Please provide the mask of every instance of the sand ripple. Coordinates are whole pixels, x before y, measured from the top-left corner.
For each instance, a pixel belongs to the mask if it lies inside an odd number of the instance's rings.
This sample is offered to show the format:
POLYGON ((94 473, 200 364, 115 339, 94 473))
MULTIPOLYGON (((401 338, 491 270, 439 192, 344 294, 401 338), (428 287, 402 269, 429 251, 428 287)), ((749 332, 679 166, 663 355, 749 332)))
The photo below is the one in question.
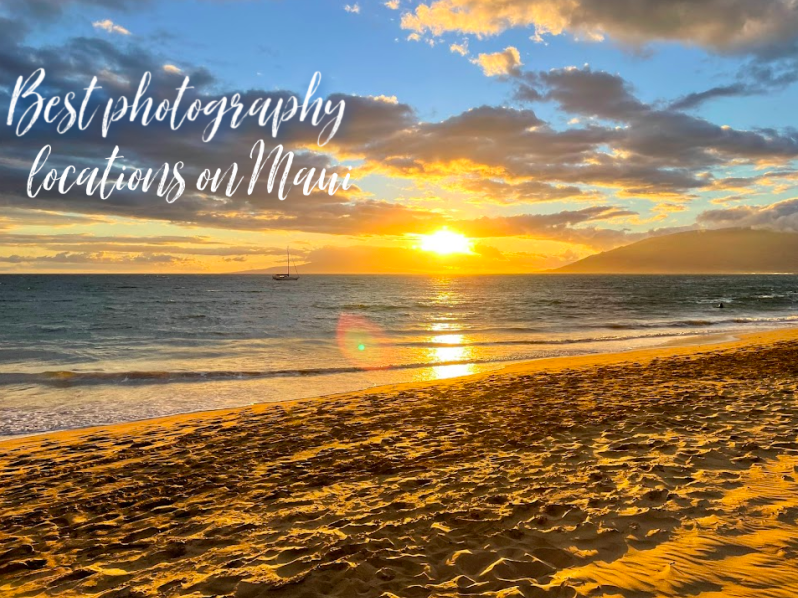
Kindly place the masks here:
POLYGON ((65 434, 0 445, 0 592, 3 596, 198 597, 414 597, 471 595, 497 597, 794 597, 798 581, 798 404, 798 340, 652 357, 653 353, 541 365, 478 377, 277 406, 273 405, 65 434))

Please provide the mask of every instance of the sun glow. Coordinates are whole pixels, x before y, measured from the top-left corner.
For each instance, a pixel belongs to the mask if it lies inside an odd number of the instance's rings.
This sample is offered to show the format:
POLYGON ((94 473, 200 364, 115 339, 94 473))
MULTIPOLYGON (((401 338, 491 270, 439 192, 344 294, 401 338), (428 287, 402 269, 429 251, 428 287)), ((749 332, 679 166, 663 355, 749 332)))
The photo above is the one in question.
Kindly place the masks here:
POLYGON ((430 235, 419 235, 420 243, 420 249, 441 255, 460 254, 468 254, 472 253, 470 240, 462 234, 450 231, 446 229, 442 229, 430 235))

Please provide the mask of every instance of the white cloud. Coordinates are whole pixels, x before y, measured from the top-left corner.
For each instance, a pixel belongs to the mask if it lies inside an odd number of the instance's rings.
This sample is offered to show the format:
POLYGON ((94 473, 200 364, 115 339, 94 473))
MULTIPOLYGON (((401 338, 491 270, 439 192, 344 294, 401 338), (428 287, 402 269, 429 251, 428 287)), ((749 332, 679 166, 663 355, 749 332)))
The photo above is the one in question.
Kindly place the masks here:
POLYGON ((356 14, 360 13, 360 8, 359 4, 355 3, 351 5, 348 4, 344 6, 344 10, 347 12, 351 13, 356 14))
POLYGON ((109 33, 114 33, 124 35, 131 35, 130 31, 120 25, 116 24, 109 19, 105 19, 105 20, 93 22, 92 24, 94 28, 103 30, 109 33))
POLYGON ((177 74, 182 73, 182 69, 174 65, 170 64, 166 64, 162 67, 165 72, 170 73, 177 74))

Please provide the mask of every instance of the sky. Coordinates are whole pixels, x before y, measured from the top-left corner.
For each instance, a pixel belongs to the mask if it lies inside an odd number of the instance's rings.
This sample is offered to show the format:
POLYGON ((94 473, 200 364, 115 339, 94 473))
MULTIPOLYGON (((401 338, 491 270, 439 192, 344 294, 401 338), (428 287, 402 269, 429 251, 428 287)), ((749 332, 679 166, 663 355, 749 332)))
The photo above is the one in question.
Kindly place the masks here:
POLYGON ((794 232, 798 227, 796 101, 798 97, 798 5, 792 0, 455 0, 338 2, 331 0, 0 0, 0 243, 0 272, 233 272, 272 268, 283 263, 286 245, 304 271, 419 273, 529 272, 555 268, 580 258, 655 235, 701 228, 751 227, 794 232), (21 138, 5 122, 14 85, 42 66, 47 72, 45 96, 83 90, 96 75, 102 88, 95 101, 133 94, 144 71, 153 73, 152 96, 169 99, 187 75, 195 96, 206 101, 239 92, 246 98, 303 96, 314 73, 321 72, 320 96, 346 104, 342 126, 332 141, 320 148, 310 127, 287 125, 276 140, 255 125, 226 131, 204 144, 200 127, 169 128, 121 123, 104 139, 97 126, 61 135, 41 120, 21 138), (118 144, 128 166, 155 167, 184 160, 189 175, 185 194, 172 204, 153 193, 120 192, 105 200, 79 189, 28 196, 25 188, 33 159, 46 143, 53 147, 48 167, 100 165, 118 144), (269 149, 279 142, 296 154, 296 165, 352 174, 353 187, 335 194, 291 192, 283 201, 261 183, 252 195, 199 191, 192 180, 202 168, 224 168, 235 160, 247 171, 252 144, 263 137, 269 149), (469 240, 452 252, 425 239, 443 229, 469 240))

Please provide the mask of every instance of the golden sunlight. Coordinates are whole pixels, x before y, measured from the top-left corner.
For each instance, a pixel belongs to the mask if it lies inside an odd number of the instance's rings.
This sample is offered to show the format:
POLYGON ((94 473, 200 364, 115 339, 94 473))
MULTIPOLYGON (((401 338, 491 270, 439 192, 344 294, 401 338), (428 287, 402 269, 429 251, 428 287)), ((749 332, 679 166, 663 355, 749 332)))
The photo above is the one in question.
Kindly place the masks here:
POLYGON ((464 336, 459 334, 446 334, 435 336, 431 339, 433 343, 441 345, 433 348, 428 356, 433 363, 441 364, 432 367, 436 379, 444 379, 461 376, 469 375, 474 373, 474 364, 465 362, 473 358, 471 346, 464 346, 465 340, 464 336))
POLYGON ((450 231, 444 228, 430 235, 419 235, 420 243, 420 249, 436 253, 440 255, 459 254, 468 254, 472 253, 470 240, 462 234, 450 231))

